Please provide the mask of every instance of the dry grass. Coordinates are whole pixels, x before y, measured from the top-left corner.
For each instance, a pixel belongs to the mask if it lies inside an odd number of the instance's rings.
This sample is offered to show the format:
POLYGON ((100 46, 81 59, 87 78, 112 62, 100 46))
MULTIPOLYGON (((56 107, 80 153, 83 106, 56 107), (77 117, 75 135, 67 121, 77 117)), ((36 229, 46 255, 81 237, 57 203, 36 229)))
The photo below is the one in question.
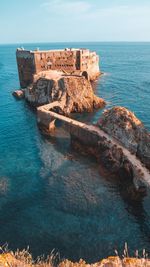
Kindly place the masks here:
POLYGON ((143 250, 143 254, 141 258, 140 259, 139 253, 137 250, 135 253, 135 258, 129 257, 128 247, 126 243, 125 246, 124 251, 122 257, 120 257, 119 258, 117 250, 116 252, 115 250, 116 256, 109 257, 106 259, 101 260, 101 261, 91 265, 86 263, 85 261, 81 260, 77 263, 74 263, 68 260, 63 260, 65 261, 60 262, 60 257, 58 253, 57 253, 53 250, 47 258, 48 259, 44 259, 44 257, 39 257, 35 262, 33 259, 30 253, 29 252, 29 248, 25 249, 21 251, 17 250, 14 254, 13 252, 8 250, 8 246, 6 245, 2 247, 0 247, 0 267, 57 267, 55 266, 62 267, 150 267, 150 261, 147 254, 145 250, 143 250))
POLYGON ((18 250, 15 252, 13 252, 9 250, 7 245, 2 246, 4 247, 0 247, 0 267, 42 267, 54 267, 58 266, 60 262, 60 258, 59 253, 57 253, 53 250, 50 254, 46 259, 42 256, 39 257, 35 260, 33 260, 32 256, 29 251, 29 246, 27 249, 21 250, 23 251, 18 250))

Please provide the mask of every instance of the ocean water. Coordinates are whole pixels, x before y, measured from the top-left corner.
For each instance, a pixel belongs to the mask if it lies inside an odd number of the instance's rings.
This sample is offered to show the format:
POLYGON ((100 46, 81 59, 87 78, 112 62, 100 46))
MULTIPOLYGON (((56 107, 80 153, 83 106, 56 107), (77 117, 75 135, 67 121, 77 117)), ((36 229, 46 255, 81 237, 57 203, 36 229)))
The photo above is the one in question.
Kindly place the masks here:
MULTIPOLYGON (((150 252, 150 192, 149 187, 145 196, 134 197, 124 182, 120 182, 118 177, 111 177, 103 173, 94 159, 77 153, 71 147, 69 138, 60 128, 57 136, 48 139, 42 136, 37 127, 36 120, 36 113, 23 101, 18 101, 12 97, 13 90, 19 87, 18 76, 15 55, 15 51, 18 46, 23 46, 28 49, 38 48, 43 49, 54 49, 66 47, 85 47, 96 51, 100 56, 101 69, 105 74, 99 79, 96 89, 96 94, 104 98, 107 102, 107 107, 122 105, 132 110, 144 123, 150 131, 150 43, 59 43, 54 44, 34 44, 0 45, 0 245, 8 243, 10 249, 23 249, 29 245, 30 250, 34 257, 43 254, 47 255, 53 249, 60 252, 61 258, 68 258, 75 261, 82 258, 89 262, 94 262, 109 255, 113 255, 116 248, 121 256, 126 241, 132 254, 137 248, 141 252, 143 248, 150 252)), ((101 110, 80 118, 92 122, 96 122, 102 112, 101 110)))

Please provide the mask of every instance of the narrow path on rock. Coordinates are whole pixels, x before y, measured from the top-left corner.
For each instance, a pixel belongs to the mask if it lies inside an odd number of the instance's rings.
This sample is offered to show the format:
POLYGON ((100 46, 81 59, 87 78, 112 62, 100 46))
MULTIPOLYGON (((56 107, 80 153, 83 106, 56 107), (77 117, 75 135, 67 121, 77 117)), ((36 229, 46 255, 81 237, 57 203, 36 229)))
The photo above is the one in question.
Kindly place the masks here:
POLYGON ((148 169, 144 166, 138 158, 122 145, 119 142, 119 141, 111 137, 106 133, 102 130, 97 127, 98 126, 89 125, 87 126, 89 130, 92 130, 97 132, 100 136, 104 136, 106 138, 119 148, 121 148, 124 154, 131 162, 136 168, 141 170, 141 176, 143 173, 143 177, 144 178, 140 177, 145 180, 146 184, 150 186, 150 173, 148 169))
POLYGON ((135 170, 139 173, 139 169, 141 174, 140 180, 146 183, 146 185, 150 186, 150 174, 149 170, 145 167, 139 159, 127 149, 116 139, 110 136, 105 132, 98 127, 93 125, 89 125, 70 118, 63 115, 61 115, 50 110, 51 109, 58 106, 59 107, 63 109, 63 103, 57 101, 43 106, 42 106, 37 109, 38 111, 46 114, 49 114, 50 118, 57 119, 58 119, 61 121, 63 121, 75 126, 85 129, 90 132, 94 132, 98 134, 100 137, 104 137, 114 145, 115 145, 122 150, 124 154, 132 164, 133 165, 135 170))

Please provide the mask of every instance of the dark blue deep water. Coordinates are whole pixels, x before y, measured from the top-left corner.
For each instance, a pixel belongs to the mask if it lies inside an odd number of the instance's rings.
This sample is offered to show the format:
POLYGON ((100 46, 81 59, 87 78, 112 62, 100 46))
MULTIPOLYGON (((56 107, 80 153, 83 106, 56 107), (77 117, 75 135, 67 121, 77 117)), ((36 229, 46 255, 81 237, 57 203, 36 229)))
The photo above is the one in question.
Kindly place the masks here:
MULTIPOLYGON (((138 198, 131 196, 130 191, 116 179, 105 175, 100 171, 96 162, 88 157, 80 155, 72 150, 67 135, 60 130, 57 138, 46 139, 40 133, 36 124, 36 113, 23 101, 16 101, 10 93, 19 86, 15 55, 15 51, 18 45, 0 45, 0 52, 0 245, 8 243, 10 249, 24 248, 29 245, 34 257, 43 254, 47 254, 54 248, 60 252, 61 257, 66 257, 73 260, 83 258, 90 262, 94 262, 106 256, 114 254, 115 249, 122 253, 125 241, 128 242, 131 253, 136 249, 141 250, 145 247, 150 253, 150 192, 147 188, 147 194, 138 198)), ((146 127, 150 130, 150 43, 84 43, 66 44, 25 44, 25 48, 33 49, 37 47, 41 49, 54 49, 66 47, 86 47, 97 52, 101 58, 101 70, 106 73, 98 82, 96 93, 108 102, 107 107, 115 105, 122 105, 130 109, 145 123, 146 127)), ((86 116, 89 121, 96 121, 102 111, 86 116)))

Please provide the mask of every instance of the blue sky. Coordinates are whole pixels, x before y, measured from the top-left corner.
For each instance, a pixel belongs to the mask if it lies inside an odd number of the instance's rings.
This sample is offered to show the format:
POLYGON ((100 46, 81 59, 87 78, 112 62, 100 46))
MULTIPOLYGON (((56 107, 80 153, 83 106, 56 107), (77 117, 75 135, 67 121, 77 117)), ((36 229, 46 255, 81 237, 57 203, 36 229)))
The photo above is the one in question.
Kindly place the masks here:
POLYGON ((48 42, 85 41, 150 41, 150 0, 0 0, 0 43, 48 42))

